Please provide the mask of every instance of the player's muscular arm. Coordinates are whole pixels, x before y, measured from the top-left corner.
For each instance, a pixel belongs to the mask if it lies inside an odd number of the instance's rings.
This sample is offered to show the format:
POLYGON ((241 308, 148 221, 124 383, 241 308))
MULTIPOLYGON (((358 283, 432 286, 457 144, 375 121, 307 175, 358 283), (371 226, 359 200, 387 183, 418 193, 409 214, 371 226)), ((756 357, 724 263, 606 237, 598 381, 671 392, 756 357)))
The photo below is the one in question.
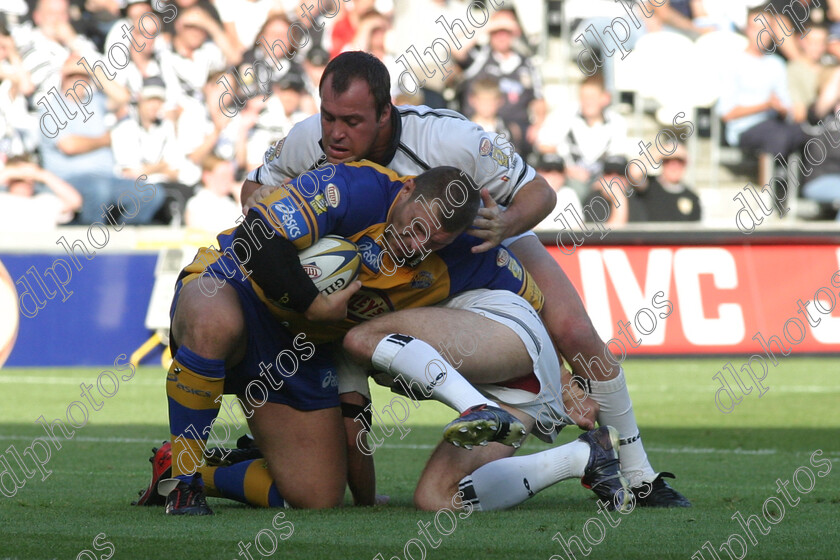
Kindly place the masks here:
POLYGON ((263 185, 247 179, 243 183, 241 188, 240 199, 242 202, 243 208, 243 212, 247 212, 250 208, 254 206, 254 202, 260 198, 253 197, 254 193, 263 185))
MULTIPOLYGON (((328 296, 320 294, 301 265, 298 256, 298 250, 292 242, 278 234, 265 238, 257 248, 251 240, 249 232, 253 232, 255 228, 253 222, 262 219, 257 212, 250 212, 245 221, 236 230, 233 248, 241 262, 250 270, 251 276, 263 290, 267 297, 304 315, 307 320, 327 322, 343 320, 347 314, 347 300, 361 288, 361 282, 355 281, 342 290, 328 296), (242 247, 248 247, 247 253, 242 247)), ((257 227, 257 231, 264 229, 257 227)))
POLYGON ((475 253, 486 251, 500 244, 503 240, 530 230, 543 219, 553 210, 556 203, 556 194, 542 176, 536 175, 534 179, 527 183, 516 193, 510 206, 504 212, 492 201, 484 190, 481 193, 486 207, 480 209, 474 224, 478 229, 469 233, 486 241, 471 250, 475 253))

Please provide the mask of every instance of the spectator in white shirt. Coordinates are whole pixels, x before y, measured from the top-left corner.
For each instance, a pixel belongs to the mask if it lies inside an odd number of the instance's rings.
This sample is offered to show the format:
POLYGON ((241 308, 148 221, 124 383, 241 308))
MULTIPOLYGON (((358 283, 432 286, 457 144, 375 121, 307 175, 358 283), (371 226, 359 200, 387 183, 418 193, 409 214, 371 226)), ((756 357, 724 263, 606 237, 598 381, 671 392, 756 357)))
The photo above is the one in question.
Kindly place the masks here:
POLYGON ((241 112, 242 124, 240 131, 244 143, 245 153, 238 151, 239 163, 249 169, 261 165, 267 148, 286 136, 294 125, 311 115, 303 110, 303 106, 312 106, 314 101, 306 94, 304 81, 297 73, 289 72, 272 84, 272 94, 263 105, 258 97, 249 101, 245 111, 241 112))
POLYGON ((234 200, 231 195, 237 196, 239 183, 234 179, 234 166, 231 162, 209 155, 202 164, 202 186, 195 195, 186 202, 185 221, 188 227, 199 229, 214 234, 235 226, 237 220, 241 215, 241 206, 239 200, 234 200))
POLYGON ((172 50, 166 52, 164 63, 170 65, 178 79, 180 87, 185 95, 199 101, 203 101, 203 88, 209 76, 239 62, 241 58, 240 53, 231 47, 220 25, 201 7, 193 6, 179 12, 174 22, 175 30, 172 40, 172 50))
POLYGON ((187 158, 187 166, 193 168, 190 173, 200 173, 200 165, 209 154, 230 161, 237 161, 237 147, 240 142, 241 134, 242 116, 233 105, 235 101, 229 95, 222 97, 225 90, 224 81, 235 83, 230 75, 219 72, 211 75, 202 89, 205 100, 203 104, 192 103, 185 104, 177 123, 177 138, 187 158), (222 79, 222 84, 217 83, 222 79), (233 116, 227 116, 225 112, 233 116))
MULTIPOLYGON (((504 136, 510 143, 512 139, 510 125, 498 114, 504 103, 504 99, 497 79, 492 77, 485 77, 473 81, 469 87, 468 103, 472 116, 470 120, 480 126, 489 133, 504 136)), ((521 138, 521 132, 515 124, 512 125, 516 128, 521 138)))
POLYGON ((601 173, 604 158, 610 156, 622 156, 626 154, 627 144, 627 125, 623 117, 610 109, 611 97, 604 87, 603 76, 596 74, 582 81, 579 91, 579 107, 573 115, 566 116, 566 123, 556 123, 556 117, 551 118, 547 125, 542 127, 538 142, 539 151, 546 153, 555 152, 562 156, 566 163, 566 174, 567 184, 574 189, 581 198, 588 196, 590 183, 601 173))
POLYGON ((161 119, 166 91, 162 78, 152 77, 145 80, 138 101, 137 117, 125 119, 119 123, 111 133, 112 148, 117 166, 122 176, 132 179, 144 174, 148 176, 148 181, 155 183, 163 183, 179 181, 185 184, 195 184, 199 178, 197 173, 190 174, 184 163, 185 156, 176 138, 174 126, 171 121, 161 119))
POLYGON ((278 8, 282 12, 282 2, 275 0, 216 0, 215 4, 219 12, 228 40, 234 48, 243 53, 255 43, 260 29, 271 11, 278 8))
POLYGON ((54 174, 29 161, 28 156, 16 156, 9 159, 4 167, 0 168, 0 185, 6 188, 0 191, 0 229, 8 231, 40 231, 52 229, 58 225, 69 222, 82 205, 82 197, 77 190, 54 174), (36 193, 36 182, 45 185, 50 192, 36 193))
MULTIPOLYGON (((760 8, 754 8, 749 11, 746 27, 747 48, 739 53, 733 53, 730 76, 723 80, 724 88, 719 100, 719 111, 726 126, 726 139, 731 145, 770 156, 777 154, 785 156, 799 149, 809 137, 798 124, 787 118, 792 112, 793 107, 788 86, 785 62, 776 54, 767 54, 761 42, 761 33, 764 29, 761 19, 752 20, 763 14, 760 8)), ((769 181, 769 177, 759 177, 760 185, 769 181)))

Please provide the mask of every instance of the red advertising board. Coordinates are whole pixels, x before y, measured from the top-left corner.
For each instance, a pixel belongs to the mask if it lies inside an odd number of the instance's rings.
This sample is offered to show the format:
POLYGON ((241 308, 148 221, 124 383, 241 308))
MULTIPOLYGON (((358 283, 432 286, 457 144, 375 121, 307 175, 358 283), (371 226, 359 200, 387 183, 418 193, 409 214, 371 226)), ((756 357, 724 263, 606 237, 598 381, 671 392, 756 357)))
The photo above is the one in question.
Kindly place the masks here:
POLYGON ((616 339, 609 348, 620 357, 623 348, 630 354, 762 353, 762 340, 769 341, 775 336, 784 347, 798 353, 839 353, 840 347, 840 245, 721 245, 712 246, 627 246, 579 248, 571 255, 564 254, 555 247, 546 247, 568 275, 580 294, 597 330, 604 340, 616 339))

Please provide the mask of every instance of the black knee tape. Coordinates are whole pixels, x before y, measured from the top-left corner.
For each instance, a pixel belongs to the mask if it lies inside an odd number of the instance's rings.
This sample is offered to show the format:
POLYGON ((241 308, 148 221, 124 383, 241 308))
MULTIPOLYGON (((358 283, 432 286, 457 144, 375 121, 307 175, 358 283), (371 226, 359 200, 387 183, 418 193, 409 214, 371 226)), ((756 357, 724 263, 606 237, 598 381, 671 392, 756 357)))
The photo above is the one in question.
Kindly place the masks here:
POLYGON ((361 415, 367 426, 371 426, 372 418, 372 413, 369 407, 371 401, 365 398, 365 405, 360 405, 344 402, 341 403, 341 407, 342 415, 346 418, 352 418, 354 419, 361 415))

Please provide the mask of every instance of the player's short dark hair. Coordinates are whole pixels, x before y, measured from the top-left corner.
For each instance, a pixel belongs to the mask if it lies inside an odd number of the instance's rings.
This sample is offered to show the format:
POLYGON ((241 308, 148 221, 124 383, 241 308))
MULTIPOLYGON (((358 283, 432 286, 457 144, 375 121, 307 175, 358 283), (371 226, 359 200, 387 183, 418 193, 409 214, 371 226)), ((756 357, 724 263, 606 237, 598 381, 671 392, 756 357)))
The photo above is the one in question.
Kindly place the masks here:
POLYGON ((477 214, 481 201, 480 188, 470 175, 457 168, 449 166, 439 166, 431 169, 415 177, 414 200, 422 195, 428 206, 434 209, 444 231, 451 233, 464 231, 471 225, 477 214))
POLYGON ((379 118, 391 101, 390 88, 391 81, 389 72, 381 60, 370 54, 362 51, 349 51, 340 54, 331 60, 327 65, 323 73, 319 87, 320 93, 327 77, 332 75, 332 82, 331 86, 334 93, 341 94, 347 91, 353 80, 360 79, 366 82, 374 98, 376 115, 379 118))

